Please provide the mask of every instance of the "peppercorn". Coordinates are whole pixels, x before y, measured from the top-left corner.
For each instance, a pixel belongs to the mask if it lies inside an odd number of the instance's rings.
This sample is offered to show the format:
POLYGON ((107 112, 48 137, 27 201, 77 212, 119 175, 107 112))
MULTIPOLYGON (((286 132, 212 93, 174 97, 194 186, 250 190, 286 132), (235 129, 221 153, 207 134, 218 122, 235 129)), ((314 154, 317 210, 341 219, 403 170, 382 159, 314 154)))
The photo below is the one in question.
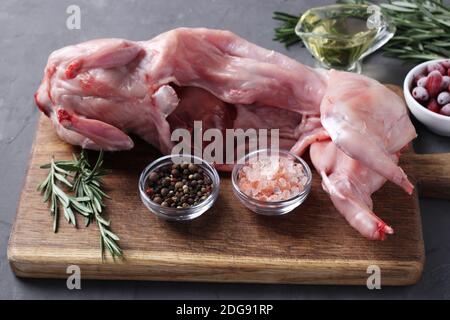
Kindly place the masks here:
POLYGON ((157 196, 157 197, 154 198, 153 201, 158 204, 161 204, 162 202, 162 198, 157 196))
POLYGON ((183 182, 180 181, 175 184, 175 189, 177 189, 177 190, 182 188, 183 186, 183 182))
POLYGON ((156 182, 159 178, 159 177, 158 173, 154 172, 151 172, 149 176, 149 180, 153 182, 156 182))
POLYGON ((169 187, 171 180, 170 182, 170 178, 166 177, 162 182, 162 185, 167 187, 168 185, 169 187))
POLYGON ((188 166, 188 170, 193 173, 197 172, 198 168, 197 165, 196 165, 192 163, 191 162, 188 166))
POLYGON ((161 194, 163 197, 167 195, 169 192, 170 191, 166 188, 162 188, 160 194, 161 192, 161 194))
POLYGON ((163 207, 168 207, 180 209, 185 209, 197 205, 206 200, 211 193, 212 185, 210 177, 198 165, 191 163, 183 163, 181 164, 174 164, 161 167, 149 174, 148 183, 146 190, 147 195, 151 198, 153 202, 159 204, 163 207))

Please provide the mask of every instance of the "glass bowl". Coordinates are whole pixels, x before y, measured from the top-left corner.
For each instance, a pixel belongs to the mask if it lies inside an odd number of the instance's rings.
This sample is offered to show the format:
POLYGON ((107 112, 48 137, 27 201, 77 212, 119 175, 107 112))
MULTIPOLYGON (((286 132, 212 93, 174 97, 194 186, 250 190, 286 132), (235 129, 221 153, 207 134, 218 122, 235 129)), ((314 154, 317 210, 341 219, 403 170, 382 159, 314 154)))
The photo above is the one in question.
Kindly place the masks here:
POLYGON ((182 221, 193 220, 201 215, 211 208, 218 198, 220 185, 220 178, 216 169, 201 158, 191 155, 167 155, 156 160, 146 167, 141 174, 139 181, 139 190, 141 199, 145 206, 153 213, 160 218, 173 221, 182 221), (163 207, 159 204, 152 201, 146 193, 147 183, 150 173, 164 166, 175 164, 174 159, 179 163, 183 162, 194 163, 199 166, 210 179, 212 183, 212 190, 210 195, 203 201, 196 205, 186 208, 163 207))
POLYGON ((286 150, 280 150, 262 149, 250 153, 242 159, 240 159, 233 169, 232 174, 232 187, 235 195, 245 207, 258 214, 269 216, 277 216, 286 214, 292 211, 304 202, 310 193, 312 182, 312 174, 308 165, 304 160, 292 153, 286 150), (240 171, 244 166, 247 163, 260 155, 265 155, 270 156, 277 153, 281 157, 287 157, 293 159, 295 163, 297 163, 301 165, 306 176, 307 180, 304 187, 304 190, 291 198, 279 201, 262 201, 253 198, 241 191, 238 185, 238 176, 240 171))
POLYGON ((315 58, 317 62, 316 66, 321 68, 342 70, 345 71, 361 72, 361 60, 365 57, 382 47, 385 44, 394 36, 396 28, 382 12, 379 6, 372 4, 334 4, 310 9, 303 14, 295 28, 295 32, 302 40, 306 47, 315 58))

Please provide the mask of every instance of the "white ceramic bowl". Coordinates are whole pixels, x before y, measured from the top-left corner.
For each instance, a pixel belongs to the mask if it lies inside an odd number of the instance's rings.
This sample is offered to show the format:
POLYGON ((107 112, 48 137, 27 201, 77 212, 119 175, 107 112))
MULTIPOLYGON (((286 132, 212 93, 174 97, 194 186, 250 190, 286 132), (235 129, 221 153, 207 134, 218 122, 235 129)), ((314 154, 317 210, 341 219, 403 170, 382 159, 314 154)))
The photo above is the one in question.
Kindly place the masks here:
POLYGON ((404 83, 403 89, 406 102, 409 109, 414 116, 430 130, 440 135, 446 136, 450 136, 450 117, 435 113, 429 110, 423 106, 415 100, 411 93, 412 88, 412 84, 415 76, 420 74, 424 72, 428 65, 436 62, 440 62, 449 59, 442 59, 438 60, 434 60, 422 63, 418 65, 409 72, 406 77, 404 83))

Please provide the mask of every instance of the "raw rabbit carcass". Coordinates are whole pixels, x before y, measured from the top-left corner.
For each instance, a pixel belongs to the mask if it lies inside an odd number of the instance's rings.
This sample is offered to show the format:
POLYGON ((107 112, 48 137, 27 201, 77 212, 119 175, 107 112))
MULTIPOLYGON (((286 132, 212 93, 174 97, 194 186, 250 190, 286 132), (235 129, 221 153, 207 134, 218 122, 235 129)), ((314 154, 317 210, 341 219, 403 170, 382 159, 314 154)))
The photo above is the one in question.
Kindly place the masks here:
MULTIPOLYGON (((60 136, 68 142, 90 148, 102 148, 108 150, 121 150, 133 148, 132 140, 123 132, 135 133, 165 153, 169 153, 172 146, 170 139, 171 121, 178 126, 181 119, 187 127, 192 126, 193 119, 202 116, 210 119, 202 128, 208 129, 208 125, 223 127, 232 126, 235 119, 240 118, 241 106, 272 107, 270 112, 277 118, 278 111, 294 115, 292 120, 296 125, 301 116, 298 112, 300 104, 302 113, 319 114, 319 105, 327 83, 323 76, 277 53, 260 48, 228 32, 203 29, 178 29, 163 34, 147 42, 133 42, 117 39, 95 40, 64 48, 52 53, 47 64, 44 80, 36 94, 37 104, 52 120, 60 136), (192 100, 198 100, 191 109, 184 107, 182 112, 176 107, 190 105, 192 100), (183 117, 177 115, 167 118, 175 112, 182 113, 183 117)), ((295 140, 296 131, 289 130, 283 138, 295 140)), ((256 119, 247 119, 254 123, 256 119)))
POLYGON ((272 129, 280 129, 280 146, 301 155, 311 145, 311 161, 322 176, 324 189, 328 192, 335 206, 354 228, 370 239, 383 239, 385 234, 394 232, 372 212, 371 194, 389 180, 411 192, 412 186, 403 171, 397 164, 400 152, 415 136, 415 131, 409 119, 403 101, 379 83, 363 76, 341 72, 310 69, 281 54, 261 48, 227 31, 181 28, 164 33, 149 41, 135 42, 118 39, 95 40, 64 48, 52 53, 48 61, 43 80, 35 96, 37 105, 52 121, 60 137, 69 143, 92 149, 125 150, 132 148, 134 143, 127 134, 136 134, 165 153, 170 153, 172 148, 171 133, 178 128, 192 129, 195 120, 202 120, 203 130, 211 128, 272 129))

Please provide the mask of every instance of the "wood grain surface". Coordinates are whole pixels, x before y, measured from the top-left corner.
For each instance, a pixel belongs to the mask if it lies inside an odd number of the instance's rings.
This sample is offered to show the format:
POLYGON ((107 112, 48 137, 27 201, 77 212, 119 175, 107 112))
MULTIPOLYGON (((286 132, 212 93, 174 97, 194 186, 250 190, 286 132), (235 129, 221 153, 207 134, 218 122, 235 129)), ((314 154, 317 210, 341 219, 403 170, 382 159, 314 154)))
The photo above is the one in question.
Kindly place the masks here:
MULTIPOLYGON (((128 152, 108 153, 105 157, 105 166, 113 171, 104 181, 112 200, 107 201, 106 216, 112 219, 112 230, 121 237, 120 244, 124 251, 125 259, 114 262, 111 258, 101 261, 98 230, 96 226, 73 228, 62 217, 58 234, 52 233, 52 219, 36 188, 46 175, 46 171, 38 168, 53 156, 57 159, 66 159, 79 150, 59 140, 47 118, 41 117, 32 151, 29 167, 11 235, 8 250, 10 265, 17 276, 54 278, 67 277, 66 268, 70 265, 80 265, 83 279, 130 279, 147 280, 330 284, 366 285, 368 265, 378 265, 381 269, 382 285, 404 285, 416 283, 421 276, 424 260, 424 250, 417 192, 410 196, 389 182, 373 196, 375 212, 395 229, 395 234, 382 241, 369 241, 360 236, 338 213, 321 187, 319 175, 314 172, 313 190, 305 203, 292 213, 282 217, 268 217, 256 215, 243 207, 232 194, 229 174, 221 174, 221 189, 219 199, 212 209, 196 220, 189 222, 169 222, 158 219, 145 208, 138 196, 138 177, 143 168, 160 155, 146 143, 137 141, 135 149, 128 152)), ((402 157, 402 165, 410 176, 421 184, 425 195, 448 197, 450 176, 449 155, 417 155, 410 151, 402 157)))

